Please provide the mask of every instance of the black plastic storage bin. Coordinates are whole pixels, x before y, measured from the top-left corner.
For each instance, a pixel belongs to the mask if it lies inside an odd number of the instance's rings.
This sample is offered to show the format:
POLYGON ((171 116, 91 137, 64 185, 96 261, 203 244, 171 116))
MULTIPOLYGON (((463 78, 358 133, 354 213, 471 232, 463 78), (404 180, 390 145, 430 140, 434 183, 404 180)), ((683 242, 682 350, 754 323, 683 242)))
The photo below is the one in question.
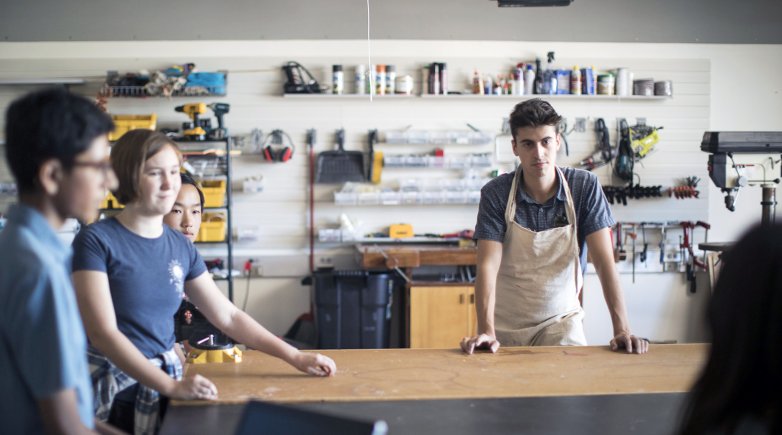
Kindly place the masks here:
POLYGON ((318 347, 324 349, 359 349, 388 348, 391 292, 393 285, 390 274, 369 272, 364 270, 346 271, 315 271, 314 278, 315 314, 317 327, 318 347))

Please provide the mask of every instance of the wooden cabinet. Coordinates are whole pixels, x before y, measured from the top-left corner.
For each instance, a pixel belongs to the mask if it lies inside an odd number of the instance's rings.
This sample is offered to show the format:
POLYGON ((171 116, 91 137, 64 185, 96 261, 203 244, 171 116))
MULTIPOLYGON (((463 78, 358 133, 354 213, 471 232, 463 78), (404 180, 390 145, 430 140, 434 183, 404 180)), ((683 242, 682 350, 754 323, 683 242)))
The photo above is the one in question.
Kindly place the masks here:
POLYGON ((466 285, 419 285, 413 284, 409 290, 409 343, 411 348, 458 348, 460 340, 465 336, 472 335, 476 332, 476 317, 474 287, 466 285))

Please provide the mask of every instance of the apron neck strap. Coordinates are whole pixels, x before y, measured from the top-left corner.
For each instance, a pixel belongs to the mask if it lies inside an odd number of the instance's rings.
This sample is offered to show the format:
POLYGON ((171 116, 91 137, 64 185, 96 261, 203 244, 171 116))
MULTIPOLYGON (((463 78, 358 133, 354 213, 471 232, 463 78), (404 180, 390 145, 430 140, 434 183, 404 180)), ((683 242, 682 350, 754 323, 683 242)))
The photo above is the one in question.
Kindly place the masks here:
MULTIPOLYGON (((505 214, 506 224, 509 225, 515 221, 517 193, 522 175, 522 170, 520 166, 514 175, 509 195, 505 214)), ((569 185, 565 177, 560 168, 555 166, 557 176, 562 185, 566 196, 566 214, 569 222, 576 227, 576 217, 574 204, 569 185)))

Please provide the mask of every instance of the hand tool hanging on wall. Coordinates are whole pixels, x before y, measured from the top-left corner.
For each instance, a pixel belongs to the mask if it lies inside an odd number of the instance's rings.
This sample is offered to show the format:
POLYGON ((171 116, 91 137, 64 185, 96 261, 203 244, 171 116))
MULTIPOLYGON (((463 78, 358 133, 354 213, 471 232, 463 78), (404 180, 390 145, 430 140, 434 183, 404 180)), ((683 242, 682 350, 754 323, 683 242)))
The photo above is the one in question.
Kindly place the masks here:
POLYGON ((629 130, 631 138, 631 146, 634 152, 635 160, 639 160, 642 159, 652 151, 654 147, 659 141, 659 136, 658 131, 664 128, 662 127, 647 126, 645 123, 639 122, 635 126, 631 126, 629 130))
POLYGON ((614 158, 615 150, 611 147, 608 128, 606 127, 605 122, 602 118, 598 118, 595 122, 595 128, 598 144, 597 146, 598 150, 591 156, 582 160, 578 163, 579 168, 591 171, 596 168, 602 167, 609 163, 614 158))
POLYGON ((673 196, 677 199, 695 198, 695 199, 699 198, 700 191, 696 189, 701 179, 695 176, 690 176, 692 177, 687 177, 682 185, 675 186, 670 188, 668 192, 669 197, 673 196))
POLYGON ((374 184, 379 184, 381 180, 381 176, 383 165, 383 152, 379 151, 375 151, 375 145, 378 140, 378 129, 371 129, 368 134, 369 156, 369 163, 368 167, 369 173, 367 179, 374 184))
POLYGON ((361 182, 366 180, 366 173, 364 169, 364 156, 362 152, 356 151, 344 151, 345 133, 344 129, 339 129, 336 133, 336 141, 337 149, 332 151, 325 151, 320 153, 317 160, 316 183, 331 183, 354 182, 361 182))
POLYGON ((643 221, 640 225, 641 229, 643 246, 643 249, 640 255, 640 262, 645 263, 646 263, 648 250, 648 244, 646 240, 645 224, 643 221))
POLYGON ((632 259, 631 257, 632 265, 632 282, 635 283, 635 274, 636 266, 635 262, 636 252, 636 244, 637 234, 635 225, 631 225, 632 231, 625 231, 625 237, 630 237, 632 241, 631 244, 632 248, 632 259))
POLYGON ((614 258, 615 262, 624 261, 627 257, 622 241, 622 224, 617 222, 615 229, 615 235, 616 239, 615 242, 616 244, 614 250, 614 258))
POLYGON ((632 181, 634 164, 634 154, 631 143, 629 128, 626 119, 621 119, 619 122, 619 127, 620 135, 616 158, 614 165, 614 172, 617 177, 626 181, 632 181))
POLYGON ((568 127, 567 123, 567 119, 563 117, 557 127, 558 128, 558 132, 561 136, 565 146, 565 150, 566 156, 569 156, 569 145, 567 137, 573 130, 568 131, 567 128, 568 127))
POLYGON ((693 248, 694 241, 693 237, 694 233, 693 230, 697 227, 703 227, 707 232, 710 226, 707 222, 699 221, 694 223, 689 221, 683 221, 680 223, 683 233, 683 243, 682 241, 681 246, 683 257, 687 255, 686 268, 687 279, 690 284, 689 290, 691 294, 696 292, 696 279, 695 274, 696 268, 706 269, 706 264, 695 256, 693 248))

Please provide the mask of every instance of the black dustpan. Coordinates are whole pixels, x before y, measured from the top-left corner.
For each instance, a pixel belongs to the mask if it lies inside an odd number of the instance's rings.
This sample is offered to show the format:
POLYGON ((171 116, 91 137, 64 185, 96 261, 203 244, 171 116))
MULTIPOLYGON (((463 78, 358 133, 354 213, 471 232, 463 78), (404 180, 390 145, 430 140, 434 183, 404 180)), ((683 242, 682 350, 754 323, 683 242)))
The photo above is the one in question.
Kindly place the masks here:
POLYGON ((338 149, 333 151, 325 151, 320 153, 317 160, 316 183, 329 183, 358 182, 365 181, 366 177, 364 167, 364 154, 359 151, 344 151, 344 129, 339 129, 336 134, 338 149))

